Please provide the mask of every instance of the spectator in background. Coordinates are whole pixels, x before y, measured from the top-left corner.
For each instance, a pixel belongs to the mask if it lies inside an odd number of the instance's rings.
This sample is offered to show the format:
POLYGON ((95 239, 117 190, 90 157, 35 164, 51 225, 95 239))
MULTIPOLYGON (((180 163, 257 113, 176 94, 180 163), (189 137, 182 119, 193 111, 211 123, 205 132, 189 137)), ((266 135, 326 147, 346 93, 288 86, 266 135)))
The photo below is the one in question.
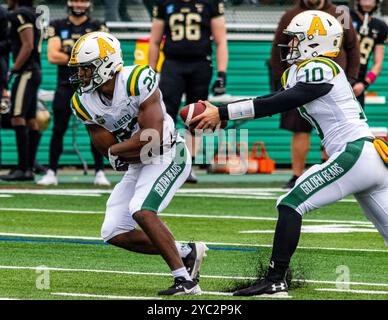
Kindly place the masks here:
MULTIPOLYGON (((297 5, 285 12, 280 21, 276 31, 272 47, 270 64, 272 75, 274 90, 281 88, 280 79, 283 73, 289 66, 286 62, 279 63, 280 51, 279 44, 287 44, 289 40, 283 31, 297 14, 306 10, 321 10, 337 17, 345 15, 344 23, 349 22, 349 26, 344 25, 344 36, 342 45, 342 49, 338 57, 333 59, 336 62, 343 68, 351 85, 354 85, 358 77, 360 54, 356 32, 353 27, 350 17, 343 10, 332 4, 330 0, 301 0, 297 5)), ((303 173, 308 152, 310 148, 310 135, 312 128, 311 124, 301 116, 297 110, 292 110, 281 114, 280 128, 293 132, 291 147, 291 156, 293 176, 286 184, 284 188, 293 188, 297 179, 303 173)))
POLYGON ((11 123, 15 131, 18 156, 18 164, 16 169, 11 171, 8 175, 0 176, 0 179, 7 181, 20 181, 35 180, 32 169, 34 164, 37 149, 41 135, 36 119, 37 99, 38 88, 41 82, 41 67, 40 56, 42 39, 42 35, 36 24, 37 15, 32 0, 8 0, 8 6, 11 11, 9 18, 11 25, 10 33, 11 47, 13 58, 13 65, 10 75, 15 77, 12 87, 11 100, 11 123))
MULTIPOLYGON (((0 31, 1 29, 0 38, 0 120, 2 114, 9 112, 9 99, 7 91, 8 85, 8 74, 9 52, 8 25, 7 11, 0 5, 0 31)), ((2 163, 1 140, 1 136, 0 139, 0 167, 2 163)), ((1 121, 0 123, 0 130, 1 128, 1 121)))
MULTIPOLYGON (((91 4, 91 0, 71 0, 67 2, 68 17, 66 18, 52 21, 48 29, 48 42, 47 55, 50 63, 58 65, 57 86, 53 102, 53 114, 54 122, 53 131, 50 144, 49 161, 49 168, 46 174, 36 183, 39 185, 58 185, 57 171, 59 159, 63 151, 63 139, 69 123, 72 112, 70 106, 70 101, 75 91, 68 78, 73 74, 72 68, 67 66, 74 43, 84 34, 94 31, 107 31, 105 24, 99 21, 90 19, 88 14, 91 4)), ((110 185, 103 171, 104 167, 103 157, 91 143, 91 148, 94 160, 96 174, 94 184, 99 185, 106 186, 110 185)))
POLYGON ((351 11, 353 25, 359 35, 360 47, 360 69, 357 81, 353 86, 354 92, 360 104, 364 107, 365 97, 365 91, 376 79, 381 73, 385 52, 385 44, 387 41, 388 31, 388 27, 385 22, 372 16, 377 10, 378 10, 381 0, 356 0, 355 5, 355 10, 351 11), (367 73, 368 63, 372 53, 374 57, 372 69, 367 73))
MULTIPOLYGON (((217 78, 212 87, 212 92, 216 95, 225 93, 228 53, 224 12, 224 1, 216 0, 207 2, 175 0, 170 1, 162 0, 156 0, 153 12, 153 21, 151 30, 149 54, 149 65, 156 70, 163 34, 166 38, 163 50, 165 57, 160 76, 160 87, 168 114, 176 121, 179 108, 181 104, 183 93, 186 93, 186 105, 201 100, 207 100, 209 92, 209 87, 213 72, 211 57, 212 53, 211 37, 213 36, 216 46, 217 78)), ((186 182, 196 183, 197 179, 193 171, 192 171, 186 182)), ((193 158, 195 154, 194 136, 191 143, 191 150, 193 158)))

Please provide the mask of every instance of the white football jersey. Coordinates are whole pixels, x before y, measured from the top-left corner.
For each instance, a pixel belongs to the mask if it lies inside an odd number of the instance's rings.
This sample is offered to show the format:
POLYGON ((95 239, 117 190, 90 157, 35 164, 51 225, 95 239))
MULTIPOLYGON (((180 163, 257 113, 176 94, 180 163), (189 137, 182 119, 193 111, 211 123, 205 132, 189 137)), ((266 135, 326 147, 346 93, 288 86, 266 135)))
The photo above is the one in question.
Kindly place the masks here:
POLYGON ((328 83, 334 85, 329 93, 303 106, 299 107, 300 114, 312 124, 317 131, 328 154, 330 155, 340 150, 349 142, 355 141, 360 138, 373 135, 367 123, 367 119, 361 106, 357 100, 342 68, 332 60, 327 58, 320 57, 306 60, 298 66, 294 64, 282 74, 281 82, 284 88, 288 89, 294 86, 299 82, 315 84, 328 83))
MULTIPOLYGON (((140 105, 158 89, 158 83, 156 73, 148 66, 135 65, 125 67, 117 74, 115 85, 113 99, 109 101, 96 90, 92 93, 86 93, 79 95, 76 91, 71 100, 71 108, 76 117, 84 124, 96 124, 103 127, 115 135, 119 142, 129 139, 140 129, 137 119, 139 114, 140 105)), ((160 92, 160 104, 163 111, 164 118, 163 145, 170 145, 176 138, 177 142, 182 141, 175 129, 175 125, 171 117, 167 114, 161 92, 160 92)))

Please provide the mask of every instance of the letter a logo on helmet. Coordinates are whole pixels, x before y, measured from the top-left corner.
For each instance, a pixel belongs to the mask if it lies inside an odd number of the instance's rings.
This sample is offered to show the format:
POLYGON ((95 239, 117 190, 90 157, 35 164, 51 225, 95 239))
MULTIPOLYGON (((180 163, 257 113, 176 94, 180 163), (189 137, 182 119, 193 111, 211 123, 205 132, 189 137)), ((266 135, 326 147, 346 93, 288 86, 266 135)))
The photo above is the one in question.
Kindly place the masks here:
POLYGON ((290 64, 297 62, 303 61, 320 56, 330 57, 332 58, 338 56, 342 43, 343 29, 341 25, 334 16, 322 11, 316 10, 307 10, 294 17, 283 33, 290 37, 290 42, 286 44, 279 44, 280 47, 287 50, 286 55, 281 57, 281 61, 286 61, 290 64))
POLYGON ((317 16, 313 18, 309 29, 307 33, 308 35, 309 36, 317 34, 322 36, 327 35, 327 32, 323 25, 321 18, 318 16, 317 16))

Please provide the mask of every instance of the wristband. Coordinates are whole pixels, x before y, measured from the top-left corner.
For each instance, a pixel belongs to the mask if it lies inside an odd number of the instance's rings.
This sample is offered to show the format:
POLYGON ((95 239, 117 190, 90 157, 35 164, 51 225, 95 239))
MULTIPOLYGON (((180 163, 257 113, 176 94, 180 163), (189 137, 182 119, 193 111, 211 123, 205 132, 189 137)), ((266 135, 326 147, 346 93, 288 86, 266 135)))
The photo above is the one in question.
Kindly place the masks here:
POLYGON ((254 118, 255 114, 254 106, 253 101, 252 99, 248 99, 250 100, 241 101, 228 104, 227 106, 229 118, 231 120, 251 119, 254 118))
POLYGON ((377 75, 371 71, 367 74, 366 78, 368 78, 370 82, 370 84, 374 83, 377 78, 377 75))
POLYGON ((369 84, 366 80, 362 80, 361 83, 363 83, 365 88, 365 90, 369 87, 370 83, 369 84))

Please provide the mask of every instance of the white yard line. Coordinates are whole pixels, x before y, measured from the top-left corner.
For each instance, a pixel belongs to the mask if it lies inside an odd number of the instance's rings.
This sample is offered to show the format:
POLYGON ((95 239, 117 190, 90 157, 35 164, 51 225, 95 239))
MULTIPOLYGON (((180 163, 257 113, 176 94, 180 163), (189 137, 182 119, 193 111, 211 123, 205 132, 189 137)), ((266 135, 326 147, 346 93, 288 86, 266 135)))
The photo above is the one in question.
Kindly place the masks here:
MULTIPOLYGON (((0 265, 0 269, 31 270, 44 270, 53 271, 76 272, 105 273, 112 274, 138 275, 145 276, 154 276, 171 277, 171 273, 161 273, 126 271, 107 270, 99 269, 91 269, 69 268, 60 268, 50 267, 42 268, 41 266, 37 267, 29 266, 22 266, 0 265)), ((232 276, 214 275, 201 275, 202 278, 220 279, 239 280, 255 280, 255 277, 232 276)), ((341 285, 350 285, 369 286, 384 287, 388 287, 388 283, 379 283, 357 282, 341 282, 341 285)), ((316 280, 312 280, 294 279, 293 281, 303 282, 315 284, 338 284, 338 282, 334 281, 316 280)), ((225 295, 231 295, 231 293, 222 293, 225 295)))
POLYGON ((106 212, 102 211, 98 211, 78 210, 73 210, 53 209, 32 208, 6 208, 0 207, 0 211, 22 212, 26 212, 47 213, 55 213, 76 214, 103 214, 106 212))
MULTIPOLYGON (((0 232, 0 236, 10 236, 19 237, 34 238, 63 239, 86 240, 101 240, 101 237, 70 236, 60 235, 35 234, 10 233, 0 232)), ((322 247, 309 247, 299 246, 298 249, 309 250, 341 251, 360 252, 382 252, 387 253, 388 251, 387 249, 375 249, 353 248, 344 248, 322 247)), ((272 244, 258 244, 236 243, 214 242, 203 241, 209 245, 234 246, 241 247, 256 247, 258 248, 263 247, 268 248, 272 248, 272 244)), ((179 242, 189 242, 191 241, 185 240, 176 240, 179 242)))
MULTIPOLYGON (((248 216, 234 215, 228 215, 206 214, 195 214, 167 213, 160 213, 157 215, 167 217, 190 218, 198 218, 221 219, 244 220, 274 221, 277 221, 277 218, 273 217, 248 216)), ((25 212, 48 213, 54 213, 77 214, 104 214, 104 211, 75 210, 52 209, 34 208, 8 208, 0 207, 0 211, 25 212)), ((304 222, 341 223, 353 224, 358 225, 373 226, 373 224, 367 221, 343 220, 312 219, 303 219, 304 222)))
POLYGON ((73 236, 57 235, 37 234, 32 234, 12 233, 8 233, 0 232, 0 236, 6 236, 19 237, 38 238, 44 238, 61 239, 65 239, 84 240, 102 240, 101 237, 97 237, 77 236, 73 236))
MULTIPOLYGON (((280 194, 288 193, 288 190, 277 188, 207 188, 195 189, 186 188, 178 190, 176 196, 201 197, 224 198, 252 199, 261 200, 276 200, 280 194)), ((104 194, 112 193, 112 189, 0 189, 0 196, 6 194, 24 194, 47 195, 76 196, 81 196, 98 197, 104 194)), ((345 199, 339 201, 341 202, 356 202, 356 199, 345 199)))
MULTIPOLYGON (((278 196, 261 196, 249 195, 227 194, 220 194, 198 193, 197 194, 191 193, 179 193, 179 192, 174 195, 177 196, 185 197, 216 198, 221 198, 240 199, 244 199, 265 200, 276 200, 280 197, 278 196)), ((337 202, 355 203, 358 201, 354 199, 342 199, 337 202)))
POLYGON ((364 290, 360 290, 342 289, 322 288, 319 288, 314 290, 316 290, 317 291, 328 292, 332 292, 351 293, 364 294, 379 295, 388 295, 388 291, 380 291, 364 290))
POLYGON ((81 297, 94 298, 111 299, 115 299, 136 300, 151 300, 149 299, 158 300, 162 300, 162 298, 149 296, 150 297, 144 296, 128 296, 108 295, 87 294, 79 293, 73 293, 53 292, 55 293, 51 293, 51 295, 62 296, 81 297))

